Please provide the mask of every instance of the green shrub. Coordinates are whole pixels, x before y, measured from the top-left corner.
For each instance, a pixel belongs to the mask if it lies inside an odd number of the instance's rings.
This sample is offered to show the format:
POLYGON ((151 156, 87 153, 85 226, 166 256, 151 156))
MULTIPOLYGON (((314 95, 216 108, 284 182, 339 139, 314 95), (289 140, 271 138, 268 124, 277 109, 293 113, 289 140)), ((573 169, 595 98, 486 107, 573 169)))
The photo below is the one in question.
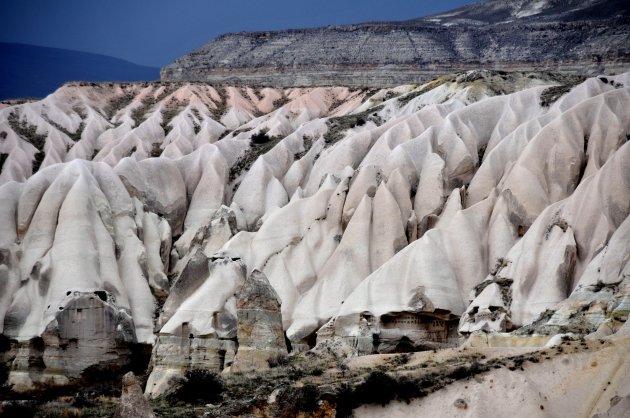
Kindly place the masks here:
POLYGON ((290 101, 288 97, 283 96, 273 101, 273 105, 274 109, 276 109, 285 105, 286 104, 290 101))
POLYGON ((286 366, 289 364, 289 360, 287 355, 278 353, 279 354, 274 355, 268 359, 267 358, 267 362, 270 368, 274 368, 282 366, 286 366))
POLYGON ((283 136, 277 136, 269 137, 266 130, 262 130, 258 134, 254 134, 251 138, 253 147, 251 148, 240 156, 230 169, 229 178, 230 182, 234 181, 240 174, 249 170, 258 157, 269 151, 282 140, 283 136), (257 141, 263 141, 261 142, 255 142, 257 141))
POLYGON ((281 388, 272 411, 273 416, 291 417, 298 416, 300 412, 311 413, 317 410, 320 393, 318 387, 312 384, 307 384, 302 387, 295 387, 291 386, 281 388))
POLYGON ((94 399, 86 391, 80 391, 75 393, 72 403, 72 406, 79 408, 91 407, 95 406, 94 399))
POLYGON ((316 410, 318 406, 319 392, 318 387, 312 384, 307 384, 301 388, 300 388, 296 402, 298 411, 307 412, 312 412, 316 410))
POLYGON ((37 126, 32 124, 25 118, 21 118, 16 111, 9 113, 7 120, 10 126, 14 131, 18 135, 23 139, 33 145, 38 151, 34 156, 32 171, 33 174, 37 172, 45 157, 44 148, 46 140, 47 134, 37 134, 37 126))
POLYGON ((324 371, 322 368, 317 367, 311 370, 311 375, 314 376, 319 376, 323 375, 324 371))
POLYGON ((3 403, 0 407, 0 417, 15 417, 26 418, 35 416, 36 410, 36 406, 34 402, 30 401, 11 401, 3 403))
POLYGON ((411 357, 409 353, 405 353, 398 355, 391 360, 391 361, 395 366, 399 366, 404 365, 408 363, 411 357))
POLYGON ((352 385, 348 383, 342 383, 338 388, 335 394, 336 402, 336 417, 341 418, 352 417, 352 410, 357 406, 353 401, 353 396, 354 394, 352 385))
POLYGON ((186 372, 185 379, 181 385, 176 391, 175 396, 183 401, 191 403, 196 402, 213 403, 221 400, 223 391, 225 387, 223 380, 214 372, 202 369, 193 369, 186 372))
POLYGON ((396 380, 387 374, 381 371, 373 371, 368 376, 366 380, 355 388, 354 396, 358 404, 375 404, 386 405, 395 398, 397 384, 396 380))
POLYGON ((251 137, 251 142, 256 145, 268 143, 272 138, 267 135, 268 130, 262 129, 257 133, 253 134, 251 137))

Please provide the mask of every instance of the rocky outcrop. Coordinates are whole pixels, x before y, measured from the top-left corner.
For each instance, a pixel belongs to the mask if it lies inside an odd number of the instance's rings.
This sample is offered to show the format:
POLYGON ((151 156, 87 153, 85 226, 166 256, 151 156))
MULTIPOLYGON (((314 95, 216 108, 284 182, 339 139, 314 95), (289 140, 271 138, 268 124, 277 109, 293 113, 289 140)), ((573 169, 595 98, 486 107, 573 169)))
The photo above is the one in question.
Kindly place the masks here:
POLYGON ((200 337, 165 335, 158 335, 151 357, 151 364, 152 370, 145 389, 147 394, 155 396, 165 393, 171 386, 174 380, 184 377, 187 370, 198 369, 219 372, 232 364, 237 347, 236 341, 213 337, 200 337))
POLYGON ((136 342, 132 318, 130 314, 116 305, 114 296, 105 291, 87 293, 71 291, 53 320, 48 324, 41 337, 35 337, 27 341, 17 342, 17 352, 12 364, 8 383, 16 390, 25 390, 33 388, 35 384, 51 384, 66 383, 71 379, 80 377, 83 371, 92 366, 100 364, 112 368, 124 369, 130 363, 133 347, 136 342))
POLYGON ((261 370, 269 367, 269 360, 279 356, 284 356, 288 354, 283 330, 280 298, 263 273, 255 269, 244 284, 237 296, 237 336, 239 345, 234 362, 231 367, 231 372, 244 372, 252 370, 261 370))
POLYGON ((210 262, 210 276, 205 279, 212 287, 206 285, 207 291, 219 287, 224 287, 224 295, 205 295, 203 290, 199 289, 197 295, 199 301, 189 301, 188 308, 183 306, 177 309, 177 314, 165 324, 157 337, 151 360, 152 371, 145 391, 153 397, 166 392, 172 379, 183 377, 187 370, 200 369, 218 372, 242 372, 269 368, 268 360, 288 354, 283 331, 279 297, 264 275, 258 271, 254 271, 246 281, 239 277, 245 273, 240 269, 238 261, 219 259, 210 262), (229 286, 229 279, 236 279, 233 286, 229 286), (229 297, 228 301, 222 300, 225 295, 229 297), (194 306, 200 301, 205 301, 200 305, 194 306), (225 309, 216 313, 216 309, 225 309))
POLYGON ((186 370, 199 369, 221 372, 232 365, 237 348, 237 327, 236 294, 245 280, 245 269, 240 260, 234 260, 227 257, 209 260, 199 252, 183 271, 179 281, 174 283, 172 292, 164 305, 170 309, 165 309, 158 321, 161 327, 156 339, 151 359, 152 371, 147 383, 146 392, 152 396, 164 393, 168 388, 172 379, 184 377, 186 370))
POLYGON ((627 44, 627 33, 630 28, 630 9, 625 1, 576 0, 565 2, 554 0, 509 2, 494 0, 471 5, 439 15, 402 22, 385 22, 272 32, 236 33, 223 35, 163 68, 161 72, 162 80, 197 81, 251 85, 281 86, 285 87, 335 85, 382 87, 424 82, 446 72, 465 71, 481 67, 514 71, 553 70, 579 74, 618 73, 630 69, 630 51, 627 44))
POLYGON ((115 418, 155 418, 155 416, 148 401, 144 396, 142 389, 138 380, 132 371, 123 376, 122 383, 122 392, 120 400, 120 404, 117 409, 115 414, 115 418))

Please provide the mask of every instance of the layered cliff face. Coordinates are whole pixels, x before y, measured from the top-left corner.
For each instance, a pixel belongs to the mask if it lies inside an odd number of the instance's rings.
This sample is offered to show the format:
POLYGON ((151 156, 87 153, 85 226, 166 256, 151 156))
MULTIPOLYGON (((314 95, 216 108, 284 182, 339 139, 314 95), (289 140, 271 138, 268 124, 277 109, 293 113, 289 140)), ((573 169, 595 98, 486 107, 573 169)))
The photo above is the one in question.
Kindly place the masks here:
POLYGON ((618 73, 630 70, 630 53, 626 36, 630 30, 630 10, 626 1, 579 0, 567 1, 544 0, 506 1, 495 0, 477 3, 443 14, 402 22, 382 22, 308 29, 253 33, 236 33, 223 35, 161 69, 161 80, 225 82, 253 85, 284 86, 320 86, 335 85, 389 87, 407 83, 424 82, 446 72, 469 70, 481 67, 509 70, 559 70, 580 74, 618 73))
POLYGON ((66 382, 94 363, 126 362, 135 344, 153 344, 153 372, 146 391, 156 395, 166 390, 170 379, 192 368, 228 370, 266 361, 277 353, 306 351, 313 347, 336 347, 347 355, 411 351, 458 346, 466 336, 490 335, 488 344, 541 344, 566 333, 601 338, 614 333, 626 322, 629 308, 630 212, 630 73, 584 80, 555 74, 475 71, 440 77, 426 84, 367 90, 342 87, 289 89, 220 87, 181 83, 68 85, 41 101, 0 109, 0 220, 0 330, 12 343, 3 345, 3 358, 11 369, 9 380, 16 388, 27 388, 35 382, 66 382))

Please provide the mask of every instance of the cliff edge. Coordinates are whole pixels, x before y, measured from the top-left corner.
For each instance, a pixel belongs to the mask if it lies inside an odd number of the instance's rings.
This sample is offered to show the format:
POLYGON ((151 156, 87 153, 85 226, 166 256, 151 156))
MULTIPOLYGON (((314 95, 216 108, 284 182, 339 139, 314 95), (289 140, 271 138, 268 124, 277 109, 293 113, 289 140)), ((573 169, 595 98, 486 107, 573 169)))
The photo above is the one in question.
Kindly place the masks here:
POLYGON ((442 14, 401 22, 381 22, 268 32, 247 32, 224 34, 161 69, 161 79, 167 81, 197 81, 282 87, 335 85, 385 87, 424 82, 440 74, 483 68, 519 71, 549 70, 586 75, 619 73, 630 70, 630 47, 628 41, 630 30, 630 6, 625 1, 579 0, 564 1, 550 0, 534 0, 506 1, 494 0, 474 4, 442 14))

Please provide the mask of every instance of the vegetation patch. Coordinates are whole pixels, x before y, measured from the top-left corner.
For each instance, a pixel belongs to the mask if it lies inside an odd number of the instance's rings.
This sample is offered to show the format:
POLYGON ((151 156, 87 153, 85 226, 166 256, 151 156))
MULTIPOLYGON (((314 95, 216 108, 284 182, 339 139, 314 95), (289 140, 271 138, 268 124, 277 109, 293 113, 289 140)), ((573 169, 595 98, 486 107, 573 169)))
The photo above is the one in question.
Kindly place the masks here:
POLYGON ((69 131, 59 124, 52 120, 46 118, 47 122, 53 126, 58 130, 66 135, 74 142, 78 142, 81 138, 83 132, 85 128, 85 123, 86 122, 82 121, 77 129, 73 132, 69 131))
POLYGON ((165 136, 169 134, 172 128, 169 124, 172 120, 180 111, 180 104, 177 100, 173 98, 167 102, 162 112, 162 119, 161 126, 165 133, 165 136))
POLYGON ((413 99, 422 95, 436 88, 450 80, 450 78, 445 76, 436 79, 426 84, 421 88, 415 90, 402 96, 398 97, 397 101, 401 107, 402 107, 409 103, 413 99))
POLYGON ((270 368, 273 368, 283 366, 287 366, 289 363, 289 358, 287 355, 279 353, 267 359, 267 362, 270 368))
POLYGON ((108 104, 103 108, 104 116, 109 120, 111 120, 119 110, 124 108, 128 106, 133 100, 135 96, 131 91, 125 91, 123 94, 116 96, 110 100, 108 104))
POLYGON ((187 403, 213 403, 222 400, 222 393, 224 390, 224 383, 221 377, 214 372, 202 369, 193 369, 187 371, 183 380, 176 385, 177 387, 173 393, 168 396, 173 396, 177 399, 187 403))
POLYGON ((147 97, 142 100, 141 105, 133 109, 130 115, 134 122, 134 127, 138 127, 146 118, 146 114, 151 106, 153 106, 156 102, 153 97, 147 97))
POLYGON ((87 118, 87 114, 84 109, 78 106, 74 106, 72 110, 79 115, 82 121, 80 123, 77 129, 73 132, 68 130, 56 122, 48 118, 47 115, 43 115, 43 117, 47 122, 58 130, 66 135, 74 142, 78 142, 81 138, 81 137, 86 125, 84 120, 87 118))
MULTIPOLYGON (((38 405, 31 403, 30 407, 32 408, 31 412, 35 417, 58 418, 73 418, 71 417, 89 418, 114 417, 118 403, 116 398, 106 397, 101 397, 97 399, 86 400, 86 396, 75 396, 73 397, 64 397, 57 400, 47 402, 42 405, 38 405)), ((32 415, 13 415, 27 417, 32 415)), ((79 391, 77 395, 82 394, 79 391)))
POLYGON ((227 109, 227 92, 225 88, 221 87, 215 87, 216 90, 220 98, 220 102, 214 102, 216 108, 211 110, 213 117, 218 122, 227 109))
MULTIPOLYGON (((121 393, 120 389, 122 376, 126 371, 124 367, 114 364, 102 364, 92 366, 83 371, 81 377, 72 381, 68 384, 60 386, 36 383, 35 388, 27 392, 17 394, 8 390, 6 387, 0 394, 0 401, 9 400, 33 401, 40 405, 61 398, 72 397, 72 403, 82 407, 94 405, 93 401, 97 398, 102 396, 107 397, 119 397, 121 393)), ((142 366, 146 368, 146 362, 142 366)))
MULTIPOLYGON (((359 91, 362 96, 363 94, 363 97, 370 97, 374 95, 380 91, 382 89, 370 87, 364 87, 359 90, 359 91)), ((389 91, 388 94, 393 92, 389 91)), ((396 95, 394 92, 394 96, 396 95)))
POLYGON ((254 88, 253 91, 258 100, 258 101, 262 101, 264 99, 264 95, 262 94, 262 90, 258 88, 254 88))
POLYGON ((320 396, 319 387, 313 384, 308 383, 300 387, 291 386, 280 388, 277 398, 278 399, 271 409, 272 415, 280 417, 293 417, 297 416, 301 413, 311 414, 317 410, 320 396))
MULTIPOLYGON (((393 356, 372 367, 349 369, 342 359, 331 353, 319 355, 311 352, 294 355, 281 359, 275 368, 241 374, 232 373, 222 377, 213 372, 195 369, 186 373, 185 378, 177 379, 168 393, 150 401, 157 416, 180 417, 273 416, 326 416, 351 417, 353 410, 362 405, 386 405, 393 401, 408 402, 428 395, 457 381, 470 379, 495 369, 523 370, 527 363, 536 363, 559 355, 598 348, 607 343, 603 340, 589 342, 582 339, 577 341, 565 341, 553 348, 516 355, 489 359, 482 353, 467 353, 465 347, 443 360, 426 359, 422 364, 414 363, 412 354, 393 356)), ((74 386, 33 392, 26 395, 4 394, 0 391, 0 399, 12 416, 108 416, 113 417, 120 393, 121 369, 100 367, 91 369, 79 384, 74 386)))
POLYGON ((34 146, 38 151, 34 157, 32 172, 33 174, 38 171, 45 157, 44 149, 46 138, 46 134, 37 134, 37 126, 30 124, 25 117, 21 119, 20 118, 16 111, 10 113, 7 119, 10 126, 17 135, 34 146))
POLYGON ((541 313, 537 319, 530 324, 523 326, 517 330, 513 332, 514 335, 519 336, 523 336, 532 335, 537 332, 537 330, 547 323, 551 318, 555 312, 555 310, 546 309, 545 311, 541 313))
POLYGON ((305 156, 310 150, 311 149, 314 142, 314 141, 313 137, 305 135, 304 135, 302 139, 303 139, 303 145, 304 151, 300 152, 294 154, 294 160, 298 160, 305 156))
POLYGON ((241 155, 230 169, 229 180, 231 182, 235 180, 240 174, 249 170, 258 157, 269 151, 282 140, 283 136, 268 136, 268 130, 264 129, 251 136, 251 148, 241 155))
POLYGON ((541 107, 549 107, 554 103, 561 97, 570 91, 574 86, 572 85, 560 85, 558 86, 553 86, 546 89, 542 92, 540 96, 539 101, 541 107))
POLYGON ((84 120, 87 118, 87 114, 84 108, 83 108, 79 106, 75 106, 71 109, 76 113, 77 113, 82 120, 84 120))
POLYGON ((273 108, 276 109, 277 109, 283 106, 288 103, 289 103, 290 99, 284 95, 279 98, 274 100, 273 103, 273 108))
POLYGON ((201 128, 201 122, 203 119, 200 112, 195 108, 190 108, 191 112, 193 115, 191 118, 195 135, 196 135, 200 132, 201 128))
POLYGON ((138 127, 146 118, 147 114, 152 107, 162 100, 171 93, 171 88, 166 88, 156 97, 150 94, 144 97, 141 102, 141 105, 133 109, 130 116, 134 121, 135 127, 138 127))
MULTIPOLYGON (((394 400, 409 401, 429 394, 457 380, 469 378, 498 366, 496 361, 481 362, 482 356, 477 354, 460 356, 439 364, 434 362, 422 368, 407 365, 411 358, 409 354, 393 357, 389 365, 381 365, 371 369, 350 370, 341 360, 330 357, 320 357, 310 353, 308 355, 288 356, 288 364, 279 365, 266 372, 258 372, 242 375, 235 374, 226 376, 225 381, 224 401, 219 407, 206 412, 210 416, 226 416, 238 415, 245 416, 262 410, 273 416, 297 416, 301 414, 310 414, 320 416, 326 408, 335 412, 337 417, 350 417, 353 409, 366 404, 385 405, 394 400), (267 405, 267 398, 275 392, 275 402, 267 405), (391 374, 385 370, 396 370, 391 374)), ((508 360, 505 364, 500 362, 499 367, 512 364, 508 360)))
POLYGON ((419 368, 423 371, 418 374, 396 374, 386 373, 381 370, 374 370, 361 382, 357 384, 346 383, 339 386, 336 392, 336 417, 352 417, 352 410, 362 405, 371 404, 385 405, 396 400, 408 403, 413 399, 421 398, 459 380, 472 378, 477 375, 498 368, 506 367, 512 370, 521 369, 525 362, 539 363, 537 352, 528 354, 500 359, 484 360, 485 356, 475 355, 452 359, 441 364, 436 363, 424 364, 419 368))
POLYGON ((362 112, 337 117, 333 117, 327 120, 328 130, 323 136, 326 144, 331 145, 343 139, 346 131, 357 126, 363 126, 367 121, 371 121, 377 125, 377 126, 383 123, 377 112, 383 109, 383 105, 379 105, 362 112))
POLYGON ((193 404, 180 401, 172 397, 166 397, 162 396, 155 399, 150 400, 150 404, 157 417, 182 418, 188 418, 202 416, 205 410, 204 404, 193 404))
POLYGON ((546 227, 544 236, 545 240, 548 240, 554 227, 558 227, 564 232, 566 232, 569 226, 568 222, 559 216, 559 214, 556 214, 556 216, 552 222, 551 224, 550 224, 546 227))
POLYGON ((267 135, 268 131, 267 129, 262 129, 258 132, 253 134, 250 139, 252 144, 255 145, 260 145, 265 144, 271 141, 272 139, 271 137, 267 135))
POLYGON ((575 77, 571 78, 567 78, 562 84, 554 86, 549 87, 542 91, 540 96, 539 101, 540 106, 545 108, 549 107, 553 104, 560 98, 570 91, 577 85, 583 82, 586 79, 583 77, 575 77))
POLYGON ((400 366, 404 365, 408 363, 410 358, 411 357, 409 353, 403 353, 401 354, 396 356, 391 359, 391 362, 393 366, 400 366))

